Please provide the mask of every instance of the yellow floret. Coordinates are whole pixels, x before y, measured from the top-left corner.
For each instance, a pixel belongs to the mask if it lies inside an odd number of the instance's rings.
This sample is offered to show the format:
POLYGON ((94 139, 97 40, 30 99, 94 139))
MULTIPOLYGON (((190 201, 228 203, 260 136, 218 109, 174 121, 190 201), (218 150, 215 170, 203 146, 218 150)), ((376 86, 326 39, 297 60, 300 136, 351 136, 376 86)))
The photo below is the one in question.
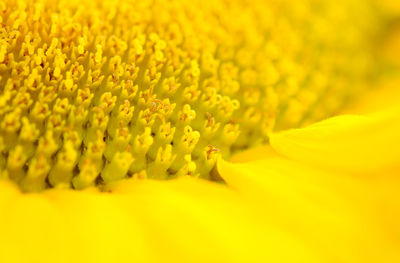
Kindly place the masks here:
POLYGON ((268 142, 268 136, 272 130, 298 126, 329 116, 361 90, 365 82, 370 81, 369 74, 374 63, 368 52, 371 44, 369 32, 373 32, 377 22, 369 5, 360 0, 321 3, 315 0, 241 1, 129 0, 7 0, 0 12, 0 168, 2 176, 6 175, 27 191, 37 191, 50 187, 70 187, 79 189, 95 185, 100 186, 126 177, 167 179, 179 176, 198 176, 209 179, 219 155, 229 158, 234 152, 268 142))

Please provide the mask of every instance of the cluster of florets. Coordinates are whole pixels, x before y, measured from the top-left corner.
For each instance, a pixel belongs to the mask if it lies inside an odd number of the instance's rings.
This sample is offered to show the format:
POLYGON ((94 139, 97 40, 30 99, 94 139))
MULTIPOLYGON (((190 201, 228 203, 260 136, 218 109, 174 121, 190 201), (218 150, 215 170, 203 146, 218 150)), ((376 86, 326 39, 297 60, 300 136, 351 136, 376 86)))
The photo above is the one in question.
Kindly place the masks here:
MULTIPOLYGON (((326 116, 340 106, 340 101, 356 90, 348 90, 353 78, 363 76, 366 70, 351 71, 344 50, 356 51, 365 39, 356 34, 355 39, 332 46, 341 36, 326 40, 327 34, 310 24, 313 5, 299 13, 284 1, 280 4, 209 1, 162 1, 11 0, 0 3, 0 168, 2 176, 15 181, 26 191, 36 191, 51 187, 65 186, 78 189, 111 182, 130 176, 137 178, 172 178, 178 176, 198 176, 209 179, 219 155, 227 159, 233 152, 266 142, 275 124, 279 127, 295 126, 326 116)), ((365 55, 357 50, 351 59, 365 62, 365 55)), ((344 30, 358 30, 360 26, 349 23, 344 30)), ((323 19, 327 10, 317 17, 323 19)))

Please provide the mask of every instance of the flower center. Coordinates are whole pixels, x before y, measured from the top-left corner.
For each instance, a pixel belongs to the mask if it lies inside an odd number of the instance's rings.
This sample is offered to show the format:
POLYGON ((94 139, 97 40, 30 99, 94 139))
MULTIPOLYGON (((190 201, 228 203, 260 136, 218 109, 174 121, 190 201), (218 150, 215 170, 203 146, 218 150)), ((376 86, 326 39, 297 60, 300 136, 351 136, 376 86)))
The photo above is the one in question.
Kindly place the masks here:
POLYGON ((343 5, 329 4, 323 7, 311 0, 298 2, 276 1, 272 3, 240 1, 161 1, 24 0, 11 0, 0 3, 0 164, 1 176, 17 182, 24 191, 39 191, 45 188, 63 186, 81 189, 89 186, 106 184, 127 177, 165 179, 180 176, 197 176, 209 179, 219 154, 228 159, 233 152, 267 142, 271 129, 297 126, 328 116, 340 108, 345 100, 360 90, 372 63, 365 50, 368 37, 365 33, 374 19, 368 19, 368 10, 353 12, 346 0, 343 5), (352 21, 369 21, 359 25, 352 21))

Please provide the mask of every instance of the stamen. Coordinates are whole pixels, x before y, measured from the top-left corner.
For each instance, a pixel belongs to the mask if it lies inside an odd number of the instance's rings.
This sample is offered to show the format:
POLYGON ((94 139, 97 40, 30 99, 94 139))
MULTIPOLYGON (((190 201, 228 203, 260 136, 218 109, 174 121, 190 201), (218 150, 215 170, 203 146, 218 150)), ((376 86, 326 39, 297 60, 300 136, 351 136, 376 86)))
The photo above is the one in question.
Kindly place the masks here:
POLYGON ((268 142, 268 137, 272 130, 299 126, 328 116, 338 109, 345 98, 356 97, 370 78, 374 62, 367 52, 372 41, 366 33, 377 27, 375 20, 355 19, 354 14, 360 12, 343 0, 340 5, 328 2, 323 10, 305 0, 302 12, 298 12, 296 3, 284 1, 278 5, 260 0, 256 4, 238 1, 201 1, 188 4, 180 0, 175 5, 163 0, 154 2, 151 6, 124 0, 98 5, 89 0, 53 1, 9 0, 0 5, 0 177, 6 177, 20 185, 24 191, 39 191, 52 187, 64 187, 78 189, 105 184, 129 177, 137 179, 168 179, 180 176, 194 176, 209 179, 219 157, 228 158, 237 151, 268 142), (314 18, 328 26, 322 30, 315 25, 314 18), (260 10, 272 10, 267 19, 260 10), (341 7, 340 18, 330 12, 338 12, 341 7), (333 32, 328 25, 341 29, 333 32))

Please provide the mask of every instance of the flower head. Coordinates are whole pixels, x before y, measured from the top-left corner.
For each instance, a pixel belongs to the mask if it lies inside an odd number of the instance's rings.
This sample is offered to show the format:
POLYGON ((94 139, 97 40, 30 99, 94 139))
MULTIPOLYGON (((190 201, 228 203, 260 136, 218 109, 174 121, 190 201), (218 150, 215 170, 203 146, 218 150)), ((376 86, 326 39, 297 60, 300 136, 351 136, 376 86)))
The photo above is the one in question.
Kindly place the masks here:
MULTIPOLYGON (((314 121, 330 115, 360 88, 366 80, 373 61, 366 51, 370 37, 364 32, 372 27, 373 21, 358 23, 352 21, 351 6, 343 1, 343 6, 322 6, 314 1, 305 1, 305 7, 285 1, 266 3, 259 1, 247 4, 241 2, 167 1, 18 1, 10 0, 2 5, 0 55, 1 84, 2 90, 0 115, 1 121, 2 176, 17 182, 24 191, 38 191, 46 188, 63 186, 79 189, 95 185, 99 186, 128 177, 171 178, 185 175, 209 178, 219 154, 228 159, 232 153, 264 143, 275 126, 280 129, 314 121), (335 12, 343 12, 343 18, 336 17, 335 12), (340 34, 332 26, 342 27, 340 34)), ((369 16, 369 9, 362 12, 369 16)))
POLYGON ((360 0, 323 1, 319 0, 218 0, 214 1, 194 0, 6 0, 0 2, 0 262, 364 262, 399 262, 400 210, 399 202, 400 110, 398 103, 398 80, 391 78, 400 70, 398 57, 392 55, 400 34, 393 34, 399 15, 397 6, 390 1, 360 0), (352 114, 326 118, 344 112, 352 114))

